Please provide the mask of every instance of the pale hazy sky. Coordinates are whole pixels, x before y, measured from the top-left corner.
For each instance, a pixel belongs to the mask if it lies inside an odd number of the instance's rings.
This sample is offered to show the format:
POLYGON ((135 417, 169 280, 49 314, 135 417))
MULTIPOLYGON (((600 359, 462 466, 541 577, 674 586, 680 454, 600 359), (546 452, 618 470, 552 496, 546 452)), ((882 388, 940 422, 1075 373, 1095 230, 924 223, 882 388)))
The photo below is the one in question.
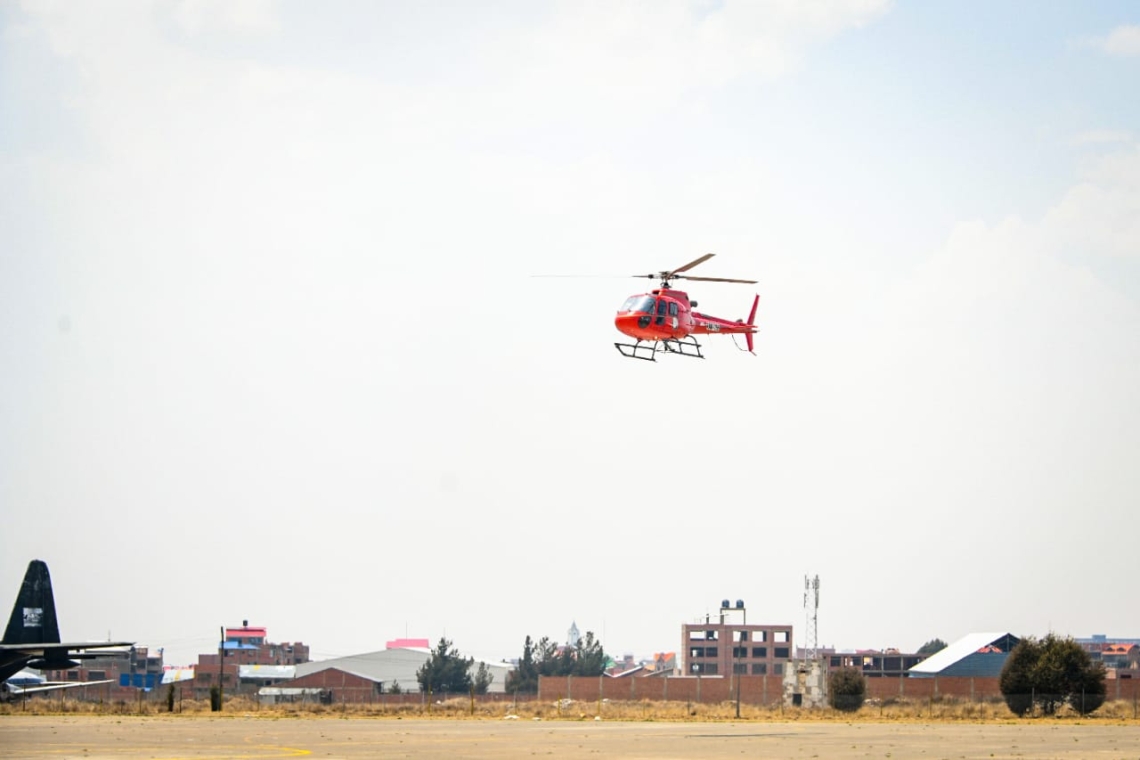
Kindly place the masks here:
POLYGON ((131 638, 183 664, 216 646, 218 627, 249 619, 280 641, 306 641, 317 658, 376 649, 395 636, 450 637, 465 655, 517 657, 526 635, 562 638, 573 620, 616 655, 678 649, 682 624, 741 597, 753 622, 790 623, 803 644, 803 576, 821 576, 820 643, 844 648, 918 645, 979 630, 1140 636, 1140 613, 1130 600, 1140 522, 1140 7, 1135 2, 448 2, 422 3, 168 0, 150 3, 0 3, 0 582, 6 616, 29 559, 49 562, 65 638, 131 638), (620 278, 534 279, 531 274, 631 274, 675 267, 708 251, 718 255, 695 274, 759 279, 753 286, 690 283, 704 311, 737 319, 761 293, 755 358, 720 336, 705 340, 707 361, 631 362, 614 351, 613 312, 648 282, 620 278))

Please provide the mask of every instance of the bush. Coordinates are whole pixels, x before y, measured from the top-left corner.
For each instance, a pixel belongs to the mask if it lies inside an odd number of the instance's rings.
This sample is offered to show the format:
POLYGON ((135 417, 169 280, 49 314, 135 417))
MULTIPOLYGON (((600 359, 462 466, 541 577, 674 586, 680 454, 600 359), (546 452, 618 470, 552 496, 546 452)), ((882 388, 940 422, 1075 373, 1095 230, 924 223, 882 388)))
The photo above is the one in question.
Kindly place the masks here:
POLYGON ((1046 715, 1052 715, 1065 704, 1082 715, 1088 714, 1099 708, 1105 701, 1105 672, 1102 663, 1094 663, 1088 654, 1071 637, 1063 639, 1050 632, 1042 641, 1028 636, 1015 647, 1006 661, 1001 674, 999 685, 1008 707, 1015 715, 1023 716, 1036 706, 1046 715))
POLYGON ((210 695, 210 708, 212 712, 222 711, 222 696, 220 688, 215 685, 210 687, 209 693, 210 695))
POLYGON ((853 712, 859 710, 864 702, 866 690, 866 683, 865 678, 861 671, 852 667, 844 667, 832 671, 829 675, 828 687, 828 699, 830 706, 840 711, 853 712))

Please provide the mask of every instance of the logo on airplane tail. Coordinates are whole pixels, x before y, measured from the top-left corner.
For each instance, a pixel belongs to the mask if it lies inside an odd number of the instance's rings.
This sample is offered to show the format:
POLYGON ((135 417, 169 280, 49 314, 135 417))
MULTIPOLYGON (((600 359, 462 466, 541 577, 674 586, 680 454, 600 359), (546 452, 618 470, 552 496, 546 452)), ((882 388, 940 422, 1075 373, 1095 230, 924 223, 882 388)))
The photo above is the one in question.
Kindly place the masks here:
POLYGON ((37 628, 42 626, 43 608, 31 608, 25 607, 23 610, 23 624, 25 628, 37 628))

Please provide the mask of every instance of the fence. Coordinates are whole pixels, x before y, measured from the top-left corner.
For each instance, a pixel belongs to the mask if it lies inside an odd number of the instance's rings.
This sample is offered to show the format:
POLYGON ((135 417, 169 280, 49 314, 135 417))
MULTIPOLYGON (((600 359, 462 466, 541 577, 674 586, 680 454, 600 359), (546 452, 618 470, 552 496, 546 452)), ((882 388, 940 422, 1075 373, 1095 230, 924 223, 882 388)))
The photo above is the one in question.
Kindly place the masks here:
MULTIPOLYGON (((619 700, 677 701, 699 703, 714 703, 737 699, 738 687, 740 703, 760 706, 775 705, 783 700, 783 678, 779 676, 740 676, 625 677, 539 677, 539 700, 554 701, 567 698, 578 701, 619 700)), ((917 700, 952 698, 968 701, 1002 700, 998 677, 943 677, 921 678, 897 677, 867 677, 866 698, 880 700, 894 698, 917 700)), ((1140 679, 1107 679, 1105 699, 1109 701, 1121 700, 1136 701, 1140 696, 1140 679)))

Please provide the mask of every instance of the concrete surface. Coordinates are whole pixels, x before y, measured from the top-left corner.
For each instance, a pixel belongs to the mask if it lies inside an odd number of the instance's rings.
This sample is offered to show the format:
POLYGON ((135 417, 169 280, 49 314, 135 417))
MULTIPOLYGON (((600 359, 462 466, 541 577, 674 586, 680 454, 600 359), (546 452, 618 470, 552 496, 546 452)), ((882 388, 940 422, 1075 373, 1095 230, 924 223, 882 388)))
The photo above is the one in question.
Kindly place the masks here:
POLYGON ((1003 724, 940 724, 856 722, 730 723, 585 722, 366 718, 284 718, 177 716, 7 716, 0 716, 0 756, 7 758, 277 758, 298 757, 369 758, 588 758, 592 757, 655 758, 796 758, 848 759, 853 758, 1051 758, 1140 760, 1140 725, 1075 724, 1050 720, 1003 724))

